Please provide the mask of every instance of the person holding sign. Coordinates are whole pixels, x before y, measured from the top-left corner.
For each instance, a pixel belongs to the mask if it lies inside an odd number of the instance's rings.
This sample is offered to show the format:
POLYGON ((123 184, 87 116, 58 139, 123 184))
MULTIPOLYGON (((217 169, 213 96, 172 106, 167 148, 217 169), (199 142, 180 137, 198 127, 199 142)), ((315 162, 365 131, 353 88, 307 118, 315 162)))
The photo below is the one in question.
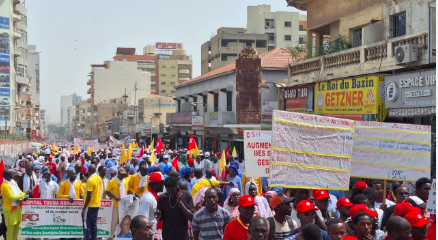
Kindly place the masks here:
POLYGON ((110 238, 112 238, 116 232, 116 228, 119 223, 119 218, 118 203, 122 198, 127 196, 128 185, 127 184, 126 178, 127 174, 124 168, 120 168, 116 177, 110 180, 106 189, 106 193, 113 201, 113 209, 112 214, 111 229, 110 238))
POLYGON ((148 175, 147 177, 148 172, 148 168, 145 164, 139 167, 140 171, 136 174, 132 175, 129 180, 129 188, 128 193, 131 194, 131 193, 139 196, 140 197, 148 190, 147 181, 148 175))
POLYGON ((69 167, 67 170, 67 175, 68 179, 62 182, 61 183, 57 194, 56 195, 57 198, 65 199, 69 199, 71 203, 75 199, 79 199, 81 195, 83 195, 82 183, 81 181, 76 179, 77 175, 73 167, 69 167))

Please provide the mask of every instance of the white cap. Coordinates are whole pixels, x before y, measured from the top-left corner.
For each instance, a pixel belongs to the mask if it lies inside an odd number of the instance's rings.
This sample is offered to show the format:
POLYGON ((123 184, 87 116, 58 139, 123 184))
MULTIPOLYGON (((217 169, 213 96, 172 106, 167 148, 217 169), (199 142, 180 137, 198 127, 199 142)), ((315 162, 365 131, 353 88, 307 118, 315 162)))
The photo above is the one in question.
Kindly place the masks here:
POLYGON ((210 152, 205 152, 204 156, 205 154, 205 157, 210 157, 210 152))
POLYGON ((41 156, 37 158, 41 161, 44 161, 45 160, 44 156, 41 156))
POLYGON ((142 158, 146 158, 147 156, 148 155, 144 154, 143 153, 142 158))
POLYGON ((32 158, 32 156, 31 155, 27 155, 26 158, 32 158))
POLYGON ((164 159, 168 159, 169 158, 169 154, 168 156, 167 154, 163 156, 164 159))

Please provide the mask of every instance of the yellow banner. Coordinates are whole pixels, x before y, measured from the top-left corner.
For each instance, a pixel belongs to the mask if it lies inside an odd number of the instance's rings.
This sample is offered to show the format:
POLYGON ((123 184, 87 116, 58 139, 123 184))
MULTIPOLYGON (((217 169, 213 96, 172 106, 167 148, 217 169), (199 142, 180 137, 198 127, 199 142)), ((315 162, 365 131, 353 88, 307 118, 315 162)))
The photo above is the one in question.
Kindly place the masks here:
POLYGON ((365 76, 361 77, 333 80, 316 83, 315 90, 315 114, 374 114, 378 115, 378 120, 383 121, 386 116, 387 112, 384 105, 384 100, 382 97, 385 93, 385 87, 384 76, 365 76))

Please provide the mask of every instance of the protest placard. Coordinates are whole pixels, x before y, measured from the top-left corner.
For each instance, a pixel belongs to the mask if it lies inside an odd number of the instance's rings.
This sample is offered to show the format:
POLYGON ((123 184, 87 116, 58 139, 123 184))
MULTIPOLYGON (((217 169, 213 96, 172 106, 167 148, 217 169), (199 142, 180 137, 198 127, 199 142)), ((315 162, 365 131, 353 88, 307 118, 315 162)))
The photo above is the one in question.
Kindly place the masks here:
POLYGON ((269 165, 271 142, 271 131, 245 130, 244 133, 244 145, 245 165, 246 177, 269 177, 269 165))
POLYGON ((115 139, 113 136, 110 136, 109 141, 109 146, 111 147, 115 147, 117 148, 122 146, 122 144, 124 144, 126 148, 130 143, 130 136, 126 136, 126 137, 120 140, 115 139))
MULTIPOLYGON (((25 238, 84 238, 83 225, 81 214, 83 207, 83 200, 75 200, 71 203, 68 199, 30 199, 22 204, 22 217, 21 236, 25 238)), ((97 238, 109 237, 112 215, 112 201, 102 200, 97 219, 97 238)))
MULTIPOLYGON (((134 157, 138 156, 141 152, 141 148, 133 148, 132 155, 134 157)), ((113 149, 112 154, 113 152, 113 156, 115 156, 120 157, 121 151, 121 149, 115 149, 117 148, 113 149)), ((126 147, 125 152, 126 153, 128 153, 128 149, 126 147)))
POLYGON ((76 146, 78 145, 80 150, 82 150, 86 151, 88 148, 92 148, 94 145, 94 149, 99 149, 99 146, 98 139, 92 140, 85 140, 77 138, 74 138, 74 145, 76 146))
POLYGON ((431 126, 393 123, 355 121, 354 145, 352 158, 351 177, 391 180, 415 181, 422 177, 430 177, 431 137, 431 126))
POLYGON ((124 239, 122 240, 132 239, 132 234, 130 230, 130 225, 131 221, 134 217, 138 215, 139 203, 139 199, 133 200, 133 195, 128 195, 120 200, 118 203, 118 208, 119 224, 116 231, 116 239, 124 239))
POLYGON ((426 207, 426 211, 431 214, 436 214, 436 179, 434 179, 432 183, 431 190, 429 195, 428 200, 426 207))
POLYGON ((351 158, 353 146, 353 121, 351 120, 334 118, 321 116, 274 110, 273 118, 272 131, 269 185, 271 187, 302 188, 322 189, 345 190, 349 189, 351 158))

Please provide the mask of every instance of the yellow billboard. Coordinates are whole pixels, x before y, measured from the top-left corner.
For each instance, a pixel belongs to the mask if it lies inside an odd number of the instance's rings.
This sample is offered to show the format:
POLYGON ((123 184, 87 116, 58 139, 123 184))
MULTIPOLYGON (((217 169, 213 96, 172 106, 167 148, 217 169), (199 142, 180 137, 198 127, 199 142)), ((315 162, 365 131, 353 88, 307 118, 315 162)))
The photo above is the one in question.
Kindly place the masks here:
POLYGON ((332 80, 324 82, 318 82, 315 86, 315 114, 321 115, 334 114, 359 114, 357 115, 373 114, 377 115, 377 121, 383 121, 387 114, 384 104, 385 85, 384 76, 365 76, 363 77, 359 77, 343 79, 332 80))

